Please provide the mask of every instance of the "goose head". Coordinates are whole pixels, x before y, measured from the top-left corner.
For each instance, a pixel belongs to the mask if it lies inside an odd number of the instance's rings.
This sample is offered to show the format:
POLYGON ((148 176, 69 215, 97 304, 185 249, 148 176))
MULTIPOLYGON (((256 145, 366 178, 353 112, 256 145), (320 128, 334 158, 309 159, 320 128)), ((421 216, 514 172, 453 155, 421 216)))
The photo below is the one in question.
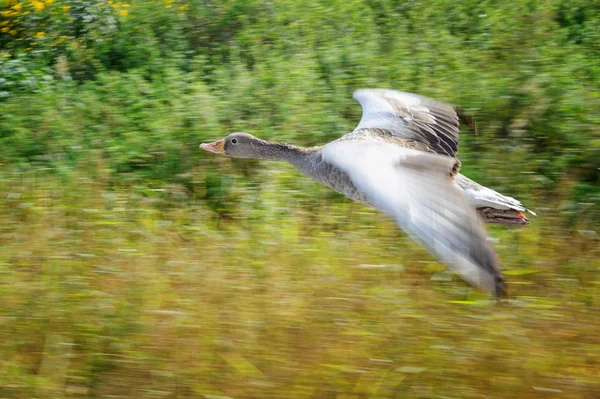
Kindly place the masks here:
POLYGON ((200 148, 210 152, 237 158, 261 158, 261 156, 270 143, 264 140, 259 139, 247 133, 241 132, 237 132, 229 135, 223 139, 214 142, 201 144, 200 148))
POLYGON ((292 163, 304 159, 306 152, 304 149, 284 143, 275 143, 260 139, 247 133, 237 132, 229 135, 223 139, 210 143, 204 143, 200 145, 200 148, 210 152, 236 158, 248 158, 286 161, 292 163))

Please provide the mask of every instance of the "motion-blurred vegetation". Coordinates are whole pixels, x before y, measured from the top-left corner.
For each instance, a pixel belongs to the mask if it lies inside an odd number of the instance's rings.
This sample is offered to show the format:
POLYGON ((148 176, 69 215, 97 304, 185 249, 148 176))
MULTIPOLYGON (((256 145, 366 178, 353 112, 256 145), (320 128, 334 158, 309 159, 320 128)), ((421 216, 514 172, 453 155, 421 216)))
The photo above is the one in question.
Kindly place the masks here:
POLYGON ((600 9, 592 0, 432 1, 387 0, 263 1, 95 0, 0 0, 0 398, 54 397, 367 398, 593 397, 600 394, 600 307, 598 222, 600 218, 600 9), (212 157, 197 146, 236 130, 304 146, 322 144, 352 130, 360 118, 360 107, 350 96, 359 87, 383 87, 415 92, 461 105, 477 117, 480 135, 463 130, 460 157, 465 175, 521 201, 539 213, 529 226, 518 229, 491 227, 515 300, 501 306, 490 306, 483 295, 454 279, 382 216, 314 184, 287 165, 212 157))

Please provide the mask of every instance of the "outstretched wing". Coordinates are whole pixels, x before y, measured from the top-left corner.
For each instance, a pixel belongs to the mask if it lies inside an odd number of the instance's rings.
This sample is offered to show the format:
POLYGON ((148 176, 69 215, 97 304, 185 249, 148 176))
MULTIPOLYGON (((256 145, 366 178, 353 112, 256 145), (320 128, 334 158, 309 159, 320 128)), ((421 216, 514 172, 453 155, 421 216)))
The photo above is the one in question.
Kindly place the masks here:
POLYGON ((486 233, 473 208, 451 179, 450 175, 456 160, 448 157, 400 147, 384 142, 367 142, 363 140, 338 140, 322 148, 324 159, 349 175, 353 183, 374 206, 391 216, 404 231, 436 257, 473 285, 498 295, 504 295, 504 282, 494 251, 486 239, 486 233))
POLYGON ((356 132, 363 129, 380 129, 388 131, 394 136, 416 141, 425 145, 438 154, 455 157, 458 150, 459 126, 457 112, 451 105, 415 94, 385 89, 361 89, 354 92, 354 98, 361 104, 363 112, 362 119, 354 131, 356 132))

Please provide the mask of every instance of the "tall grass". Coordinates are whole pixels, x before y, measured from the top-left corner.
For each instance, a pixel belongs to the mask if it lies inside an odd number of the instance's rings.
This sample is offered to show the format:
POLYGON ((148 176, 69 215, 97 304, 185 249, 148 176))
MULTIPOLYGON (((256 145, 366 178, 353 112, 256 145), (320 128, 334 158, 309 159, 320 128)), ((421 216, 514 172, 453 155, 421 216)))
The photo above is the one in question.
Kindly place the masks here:
POLYGON ((600 219, 598 52, 600 17, 597 7, 584 0, 490 2, 468 1, 325 1, 315 2, 234 0, 193 2, 162 0, 119 2, 68 0, 45 1, 7 0, 0 7, 0 397, 13 398, 312 398, 345 399, 384 398, 589 398, 599 396, 599 254, 597 224, 600 219), (197 144, 243 130, 264 138, 307 146, 323 144, 353 130, 360 118, 360 107, 350 96, 359 87, 384 87, 417 92, 460 105, 475 114, 480 134, 462 130, 460 155, 465 175, 520 200, 538 213, 525 228, 488 227, 509 283, 511 300, 498 305, 447 271, 380 214, 317 185, 285 164, 220 158, 199 150, 197 144))
POLYGON ((46 171, 5 170, 1 182, 2 203, 0 272, 2 365, 0 373, 0 389, 5 397, 286 397, 360 398, 367 397, 544 397, 550 393, 585 399, 598 393, 598 286, 597 239, 583 232, 573 235, 548 211, 522 229, 494 228, 492 232, 510 284, 511 302, 499 306, 448 273, 382 216, 356 203, 332 201, 328 193, 286 167, 270 165, 257 174, 270 183, 250 187, 234 171, 228 187, 235 204, 221 210, 202 200, 206 188, 201 177, 191 192, 175 184, 156 189, 146 185, 113 187, 106 178, 107 160, 89 159, 98 175, 94 178, 76 168, 66 177, 48 176, 46 171), (311 200, 305 192, 284 189, 291 178, 313 190, 311 200))

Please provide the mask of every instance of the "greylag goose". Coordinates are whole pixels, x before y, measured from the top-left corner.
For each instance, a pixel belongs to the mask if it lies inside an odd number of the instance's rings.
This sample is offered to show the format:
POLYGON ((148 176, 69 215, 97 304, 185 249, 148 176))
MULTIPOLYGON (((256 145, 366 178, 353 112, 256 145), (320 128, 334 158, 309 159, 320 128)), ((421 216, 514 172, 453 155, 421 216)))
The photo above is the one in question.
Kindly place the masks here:
POLYGON ((414 94, 384 89, 361 89, 354 92, 354 98, 362 105, 363 117, 354 131, 324 146, 305 148, 262 140, 246 133, 233 133, 221 140, 199 145, 204 150, 233 157, 286 161, 313 179, 352 199, 382 211, 396 221, 397 225, 438 259, 464 278, 468 283, 499 296, 506 296, 506 286, 494 250, 488 241, 482 221, 510 224, 524 224, 528 221, 521 212, 528 211, 516 200, 484 187, 459 174, 460 162, 455 158, 458 149, 459 125, 456 108, 448 104, 414 94))

